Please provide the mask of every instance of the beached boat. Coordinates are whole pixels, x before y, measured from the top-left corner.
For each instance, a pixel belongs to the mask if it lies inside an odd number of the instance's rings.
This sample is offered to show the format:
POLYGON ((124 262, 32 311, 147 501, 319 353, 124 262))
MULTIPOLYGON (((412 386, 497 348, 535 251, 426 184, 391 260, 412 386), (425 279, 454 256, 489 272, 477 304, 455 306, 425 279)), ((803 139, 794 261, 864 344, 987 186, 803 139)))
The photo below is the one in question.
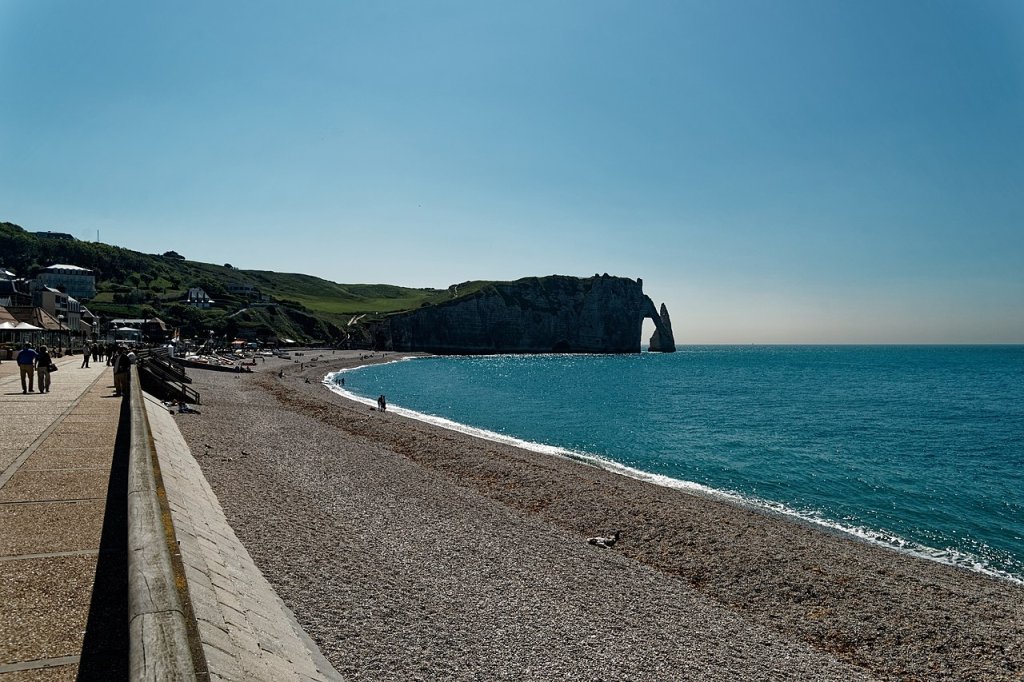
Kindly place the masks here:
POLYGON ((176 361, 187 367, 199 369, 206 369, 218 371, 228 371, 232 372, 247 371, 252 371, 242 365, 243 358, 234 356, 208 355, 188 355, 182 358, 176 358, 176 361))

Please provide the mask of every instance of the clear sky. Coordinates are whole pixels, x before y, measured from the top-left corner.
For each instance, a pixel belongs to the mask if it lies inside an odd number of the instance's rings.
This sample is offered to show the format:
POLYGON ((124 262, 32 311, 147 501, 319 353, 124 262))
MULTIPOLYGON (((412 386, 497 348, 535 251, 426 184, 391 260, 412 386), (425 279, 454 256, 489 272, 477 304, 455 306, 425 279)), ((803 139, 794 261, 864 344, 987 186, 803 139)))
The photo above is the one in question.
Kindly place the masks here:
POLYGON ((334 281, 440 287, 467 280, 557 274, 640 276, 655 303, 668 302, 679 343, 863 342, 1024 343, 1024 2, 975 0, 530 1, 282 2, 0 0, 0 220, 156 253, 173 249, 194 260, 317 275, 334 281))

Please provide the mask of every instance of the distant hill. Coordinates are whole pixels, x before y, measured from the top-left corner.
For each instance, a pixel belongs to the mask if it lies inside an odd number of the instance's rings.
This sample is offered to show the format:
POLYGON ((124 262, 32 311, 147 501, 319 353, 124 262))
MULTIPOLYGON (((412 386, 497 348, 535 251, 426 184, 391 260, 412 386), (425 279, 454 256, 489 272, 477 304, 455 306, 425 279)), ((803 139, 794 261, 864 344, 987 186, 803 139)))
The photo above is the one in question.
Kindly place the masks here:
POLYGON ((192 261, 173 251, 162 254, 146 254, 110 245, 56 237, 56 233, 32 233, 13 223, 0 222, 0 266, 22 277, 34 277, 41 269, 59 262, 93 269, 97 278, 97 297, 85 302, 91 311, 107 319, 122 317, 159 317, 188 336, 205 337, 211 330, 217 335, 291 338, 301 342, 336 343, 348 339, 358 345, 370 343, 365 324, 383 315, 450 301, 488 286, 489 282, 469 282, 443 289, 416 289, 383 284, 340 284, 309 275, 233 268, 230 264, 218 265, 192 261), (201 286, 216 303, 205 311, 184 304, 188 289, 201 286))

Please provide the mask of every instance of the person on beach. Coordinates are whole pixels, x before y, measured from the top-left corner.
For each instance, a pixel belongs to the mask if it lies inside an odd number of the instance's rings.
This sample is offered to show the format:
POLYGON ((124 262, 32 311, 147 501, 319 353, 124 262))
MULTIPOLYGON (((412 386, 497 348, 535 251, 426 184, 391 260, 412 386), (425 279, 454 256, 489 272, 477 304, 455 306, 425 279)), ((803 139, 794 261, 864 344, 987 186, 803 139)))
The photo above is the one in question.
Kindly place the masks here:
POLYGON ((30 392, 34 392, 34 365, 37 355, 36 351, 32 348, 30 343, 25 342, 23 348, 18 354, 16 360, 19 368, 21 383, 23 390, 23 394, 30 392), (26 387, 26 376, 27 378, 27 390, 26 387))
POLYGON ((38 381, 39 393, 48 393, 50 389, 50 368, 52 364, 52 359, 48 352, 47 346, 43 345, 39 349, 36 356, 35 362, 38 381))
POLYGON ((382 393, 378 398, 377 403, 378 401, 378 408, 381 412, 385 412, 387 408, 386 397, 382 393))

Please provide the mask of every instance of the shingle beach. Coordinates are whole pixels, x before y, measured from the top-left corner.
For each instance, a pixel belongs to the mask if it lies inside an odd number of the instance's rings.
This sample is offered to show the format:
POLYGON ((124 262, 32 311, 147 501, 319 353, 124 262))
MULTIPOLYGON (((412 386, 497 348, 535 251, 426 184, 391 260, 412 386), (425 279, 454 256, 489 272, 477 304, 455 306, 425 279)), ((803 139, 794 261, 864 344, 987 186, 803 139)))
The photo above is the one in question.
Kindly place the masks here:
POLYGON ((1024 680, 1024 586, 906 555, 730 503, 625 477, 582 463, 481 440, 346 400, 319 384, 326 372, 382 359, 360 360, 358 352, 307 352, 303 363, 271 359, 248 374, 189 371, 202 395, 201 413, 174 416, 218 497, 230 523, 261 570, 334 666, 348 679, 359 680, 1008 680, 1024 680), (612 550, 587 545, 587 537, 621 530, 621 539, 612 550))

